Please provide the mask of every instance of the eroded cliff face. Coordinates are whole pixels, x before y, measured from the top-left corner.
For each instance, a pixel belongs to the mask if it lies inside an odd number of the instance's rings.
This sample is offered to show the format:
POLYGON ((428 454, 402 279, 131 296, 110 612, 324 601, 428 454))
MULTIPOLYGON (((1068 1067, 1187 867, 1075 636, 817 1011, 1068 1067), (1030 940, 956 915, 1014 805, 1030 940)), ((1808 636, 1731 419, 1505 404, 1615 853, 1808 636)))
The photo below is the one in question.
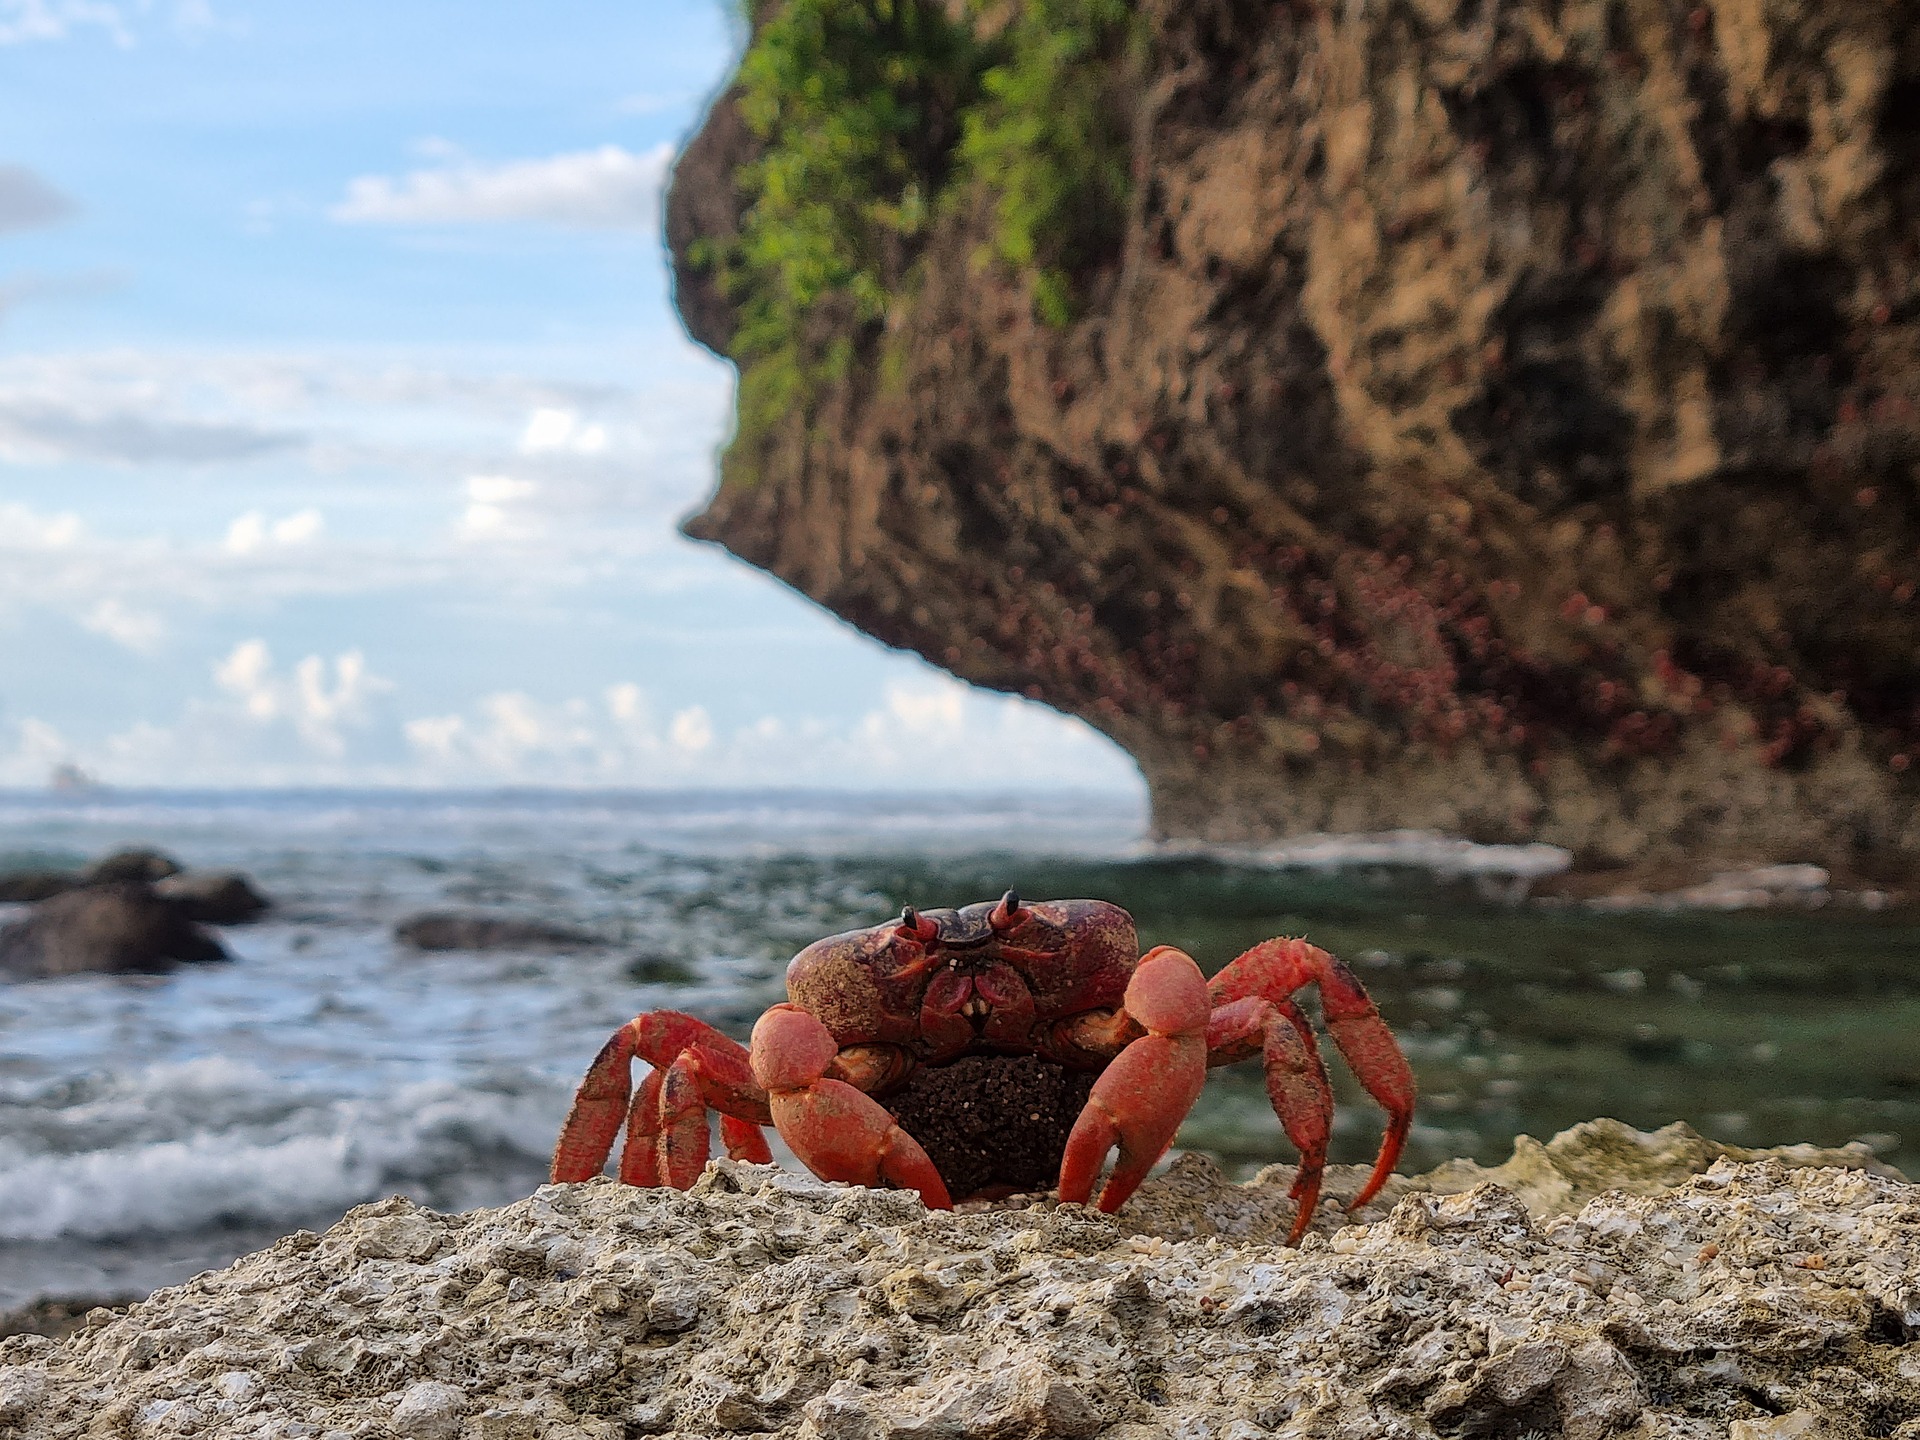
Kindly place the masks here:
MULTIPOLYGON (((1146 4, 1145 69, 1114 88, 1132 108, 1132 211, 1105 267, 1080 276, 1084 314, 1066 330, 1036 322, 1027 281, 983 260, 989 205, 959 206, 931 227, 919 274, 846 379, 729 454, 719 492, 688 525, 875 635, 980 684, 1023 693, 1088 720, 1137 757, 1163 834, 1242 842, 1305 830, 1410 826, 1567 845, 1591 862, 1809 858, 1851 871, 1920 860, 1920 410, 1920 13, 1902 0, 1251 0, 1146 4)), ((683 312, 698 339, 726 352, 733 310, 694 257, 739 225, 736 171, 758 143, 724 96, 680 162, 668 210, 683 312)))

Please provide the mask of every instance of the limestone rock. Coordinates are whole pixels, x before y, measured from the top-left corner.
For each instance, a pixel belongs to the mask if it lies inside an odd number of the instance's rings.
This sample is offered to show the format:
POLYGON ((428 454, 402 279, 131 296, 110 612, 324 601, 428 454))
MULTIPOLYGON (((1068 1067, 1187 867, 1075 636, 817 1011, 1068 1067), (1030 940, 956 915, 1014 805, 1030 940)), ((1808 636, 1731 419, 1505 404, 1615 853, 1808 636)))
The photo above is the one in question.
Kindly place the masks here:
POLYGON ((1453 1195, 1418 1190, 1349 1224, 1328 1210, 1298 1251, 1216 1221, 1262 1208, 1226 1192, 1284 1190, 1284 1175, 1237 1187, 1188 1166, 1115 1218, 1052 1203, 930 1214, 911 1195, 827 1184, 772 1168, 717 1161, 689 1193, 606 1182, 546 1187, 508 1208, 442 1217, 398 1199, 358 1208, 322 1237, 302 1233, 113 1316, 99 1310, 64 1343, 23 1336, 0 1342, 0 1431, 13 1440, 64 1440, 89 1434, 398 1435, 428 1440, 750 1433, 814 1440, 1252 1437, 1636 1436, 1888 1435, 1920 1413, 1920 1188, 1867 1170, 1724 1160, 1657 1194, 1609 1193, 1543 1218, 1491 1181, 1453 1195), (1791 1428, 1802 1412, 1825 1428, 1791 1428))
MULTIPOLYGON (((1920 428, 1920 11, 1905 0, 1484 0, 1148 0, 1113 72, 1090 80, 1130 144, 1131 204, 1077 282, 1081 311, 1064 330, 1034 319, 1034 276, 992 265, 994 196, 952 196, 902 252, 884 323, 810 338, 855 352, 821 393, 733 443, 720 489, 689 525, 868 632, 975 683, 1045 701, 1108 734, 1139 762, 1161 834, 1223 842, 1410 827, 1491 840, 1552 842, 1597 865, 1816 862, 1841 882, 1920 864, 1920 510, 1913 505, 1920 428)), ((746 363, 733 311, 753 302, 704 268, 739 232, 757 140, 729 90, 678 163, 666 216, 682 313, 696 337, 746 363)))
POLYGON ((1451 1161, 1413 1183, 1440 1193, 1458 1193, 1490 1180, 1519 1196, 1535 1215, 1571 1213, 1603 1193, 1616 1190, 1639 1195, 1656 1195, 1704 1172, 1720 1159, 1748 1162, 1767 1157, 1787 1166, 1838 1166, 1898 1177, 1899 1172, 1875 1159, 1872 1150, 1858 1142, 1835 1148, 1797 1145, 1758 1150, 1711 1141, 1681 1121, 1652 1132, 1641 1132, 1614 1119, 1600 1119, 1579 1124, 1543 1143, 1525 1134, 1516 1138, 1513 1157, 1491 1169, 1467 1160, 1451 1161))

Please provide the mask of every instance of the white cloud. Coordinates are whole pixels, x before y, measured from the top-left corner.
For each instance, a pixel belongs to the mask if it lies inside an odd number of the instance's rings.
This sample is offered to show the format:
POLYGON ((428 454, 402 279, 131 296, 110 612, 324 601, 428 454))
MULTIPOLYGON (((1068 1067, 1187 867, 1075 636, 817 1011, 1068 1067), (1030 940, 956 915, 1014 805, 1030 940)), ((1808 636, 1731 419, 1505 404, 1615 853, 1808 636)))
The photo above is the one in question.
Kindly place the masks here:
POLYGON ((659 197, 671 160, 672 146, 663 144, 638 155, 612 143, 590 150, 490 165, 464 158, 438 168, 417 170, 402 177, 364 176, 350 181, 344 199, 329 211, 333 219, 347 223, 410 225, 448 225, 486 223, 534 223, 585 229, 655 229, 659 222, 659 197))
POLYGON ((268 721, 280 714, 280 695, 271 678, 272 662, 269 648, 264 640, 253 639, 241 643, 223 660, 215 664, 214 675, 216 685, 241 699, 248 714, 257 720, 268 721))
POLYGON ((63 39, 76 30, 92 27, 105 31, 118 45, 132 44, 132 33, 119 6, 92 0, 0 0, 0 45, 63 39))
POLYGON ((597 456, 607 449, 607 431, 600 424, 583 424, 578 412, 552 407, 544 407, 533 411, 519 443, 521 454, 567 453, 597 456))
POLYGON ((689 755, 697 755, 711 748, 714 740, 714 729, 705 707, 695 706, 676 713, 669 724, 668 737, 675 748, 689 755))
POLYGON ((17 165, 0 165, 0 235, 54 224, 70 215, 75 208, 72 201, 31 169, 17 165))
POLYGON ((31 549, 48 550, 71 548, 83 537, 84 527, 79 517, 70 511, 48 516, 16 503, 0 504, 0 549, 31 549))
POLYGON ((661 727, 649 696, 633 681, 610 686, 598 707, 578 699, 550 705, 518 691, 489 695, 467 714, 430 715, 407 722, 403 733, 430 778, 443 783, 523 783, 746 786, 823 785, 857 788, 1130 788, 1138 782, 1131 766, 1112 744, 1081 723, 1018 698, 982 692, 941 675, 886 685, 878 705, 847 722, 762 715, 724 733, 703 704, 681 707, 661 727))
MULTIPOLYGON (((0 46, 60 40, 87 29, 100 31, 115 44, 125 47, 135 44, 137 19, 158 8, 151 0, 134 0, 130 3, 109 3, 105 0, 0 0, 0 46)), ((207 0, 179 0, 171 9, 170 20, 179 29, 196 29, 213 25, 214 17, 207 0)))
POLYGON ((82 617, 81 624, 88 630, 105 636, 127 649, 140 653, 150 653, 158 649, 166 634, 166 624, 158 614, 133 609, 117 598, 109 597, 100 600, 82 617))
POLYGON ((39 786, 45 784, 56 766, 71 762, 75 750, 57 728, 39 719, 28 717, 14 725, 10 743, 0 750, 0 785, 19 786, 39 786))
POLYGON ((466 482, 467 504, 459 523, 459 534, 466 540, 497 540, 523 537, 537 530, 538 520, 528 515, 518 504, 538 493, 539 487, 536 483, 505 475, 471 475, 466 482))
POLYGON ((216 685, 239 701, 246 716, 262 725, 285 720, 311 749, 334 758, 345 753, 343 728, 366 723, 369 699, 393 688, 390 682, 369 672, 363 654, 356 650, 339 654, 330 664, 319 655, 308 655, 297 663, 290 679, 277 674, 267 642, 257 638, 242 642, 212 669, 216 685))
POLYGON ((521 692, 502 692, 485 697, 478 705, 479 715, 472 720, 458 715, 423 717, 405 723, 404 733, 409 743, 427 760, 445 769, 471 776, 505 777, 549 773, 556 760, 571 773, 583 764, 591 768, 598 741, 586 704, 576 700, 557 706, 546 705, 521 692))
POLYGON ((271 523, 261 511, 250 511, 238 517, 229 525, 223 543, 226 552, 239 557, 255 554, 270 546, 286 548, 307 544, 318 538, 325 526, 324 516, 318 509, 306 508, 271 523))

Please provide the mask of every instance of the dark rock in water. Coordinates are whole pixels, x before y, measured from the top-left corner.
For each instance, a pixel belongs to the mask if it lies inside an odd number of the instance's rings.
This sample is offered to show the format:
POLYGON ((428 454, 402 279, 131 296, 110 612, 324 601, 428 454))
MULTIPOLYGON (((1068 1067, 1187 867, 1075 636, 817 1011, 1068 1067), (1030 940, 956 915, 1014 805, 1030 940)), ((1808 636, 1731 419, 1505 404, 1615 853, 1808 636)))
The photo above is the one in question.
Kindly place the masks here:
POLYGON ((36 903, 74 888, 81 883, 79 875, 73 873, 47 870, 32 870, 0 875, 0 903, 36 903))
POLYGON ((483 950, 530 950, 547 951, 598 948, 604 943, 598 936, 540 920, 482 914, 430 912, 408 918, 396 926, 395 939, 416 949, 428 951, 483 950))
POLYGON ((664 954, 643 954, 635 957, 628 965, 627 974, 634 982, 646 984, 685 985, 696 983, 700 977, 694 968, 679 958, 664 954))
POLYGON ((881 1098, 901 1126, 923 1146, 956 1200, 1004 1186, 1015 1192, 1046 1190, 1057 1181, 1060 1161, 1069 1134, 1095 1079, 1092 1073, 1071 1071, 1033 1055, 965 1057, 951 1064, 917 1071, 902 1090, 881 1098))
POLYGON ((212 962, 230 958, 218 939, 145 884, 115 881, 74 890, 44 900, 28 918, 0 930, 0 973, 17 980, 93 972, 162 973, 181 963, 212 962))
POLYGON ((271 902, 257 890, 246 875, 230 871, 189 871, 168 876, 154 884, 154 892, 171 902, 188 919, 206 924, 229 925, 250 923, 271 907, 271 902))
POLYGON ((153 883, 182 873, 184 867, 170 856, 151 848, 130 848, 109 855, 87 867, 80 877, 82 884, 129 881, 153 883))

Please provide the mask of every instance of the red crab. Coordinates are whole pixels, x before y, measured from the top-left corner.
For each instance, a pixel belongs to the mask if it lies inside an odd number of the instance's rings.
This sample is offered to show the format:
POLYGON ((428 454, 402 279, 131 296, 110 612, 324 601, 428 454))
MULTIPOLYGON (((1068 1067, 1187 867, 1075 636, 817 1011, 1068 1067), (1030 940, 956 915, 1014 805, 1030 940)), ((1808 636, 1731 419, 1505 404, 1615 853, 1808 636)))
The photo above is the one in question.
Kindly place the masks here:
POLYGON ((924 1148, 879 1101, 901 1092, 913 1076, 975 1056, 1037 1057, 1069 1072, 1098 1073, 1057 1161, 1061 1200, 1086 1204, 1111 1147, 1120 1155, 1098 1198, 1101 1211, 1118 1210, 1163 1155, 1202 1088, 1206 1069, 1262 1054, 1269 1097, 1302 1161, 1291 1193, 1299 1206, 1289 1243, 1304 1234, 1318 1199, 1331 1122, 1332 1096, 1313 1032, 1290 996, 1309 982, 1318 984, 1327 1027, 1348 1064, 1389 1118, 1381 1150, 1355 1207, 1373 1198, 1394 1166, 1411 1123, 1416 1085, 1403 1054, 1356 976, 1336 957, 1298 938, 1256 944, 1207 982, 1190 956, 1163 945, 1138 958, 1133 919, 1116 905, 1091 899, 1024 903, 1012 894, 954 910, 904 911, 899 920, 823 939, 803 949, 787 968, 788 1003, 772 1006, 754 1026, 750 1050, 696 1018, 668 1010, 642 1015, 618 1029, 592 1062, 553 1155, 552 1180, 579 1181, 600 1174, 624 1119, 628 1128, 618 1173, 627 1184, 689 1187, 708 1161, 708 1108, 716 1110, 729 1155, 763 1163, 771 1158, 761 1127, 773 1124, 798 1158, 824 1180, 915 1188, 930 1208, 950 1208, 949 1188, 924 1148), (654 1067, 630 1103, 629 1062, 637 1055, 654 1067))

